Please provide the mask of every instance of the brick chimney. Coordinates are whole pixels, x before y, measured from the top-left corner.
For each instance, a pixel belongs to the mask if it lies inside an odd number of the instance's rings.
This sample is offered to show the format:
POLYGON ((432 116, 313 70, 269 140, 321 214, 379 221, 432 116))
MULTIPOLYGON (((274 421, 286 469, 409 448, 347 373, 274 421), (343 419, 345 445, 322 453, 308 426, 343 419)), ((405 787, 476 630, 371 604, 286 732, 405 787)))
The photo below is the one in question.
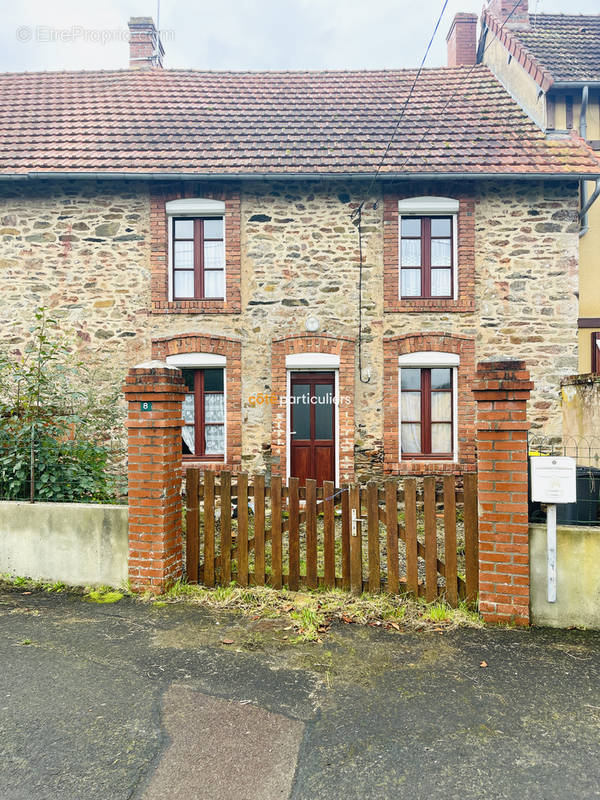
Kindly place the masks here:
POLYGON ((517 0, 488 0, 487 11, 495 17, 501 24, 505 24, 506 29, 525 29, 530 27, 528 0, 520 0, 519 5, 511 16, 517 0), (510 18, 506 24, 505 22, 510 15, 510 18))
POLYGON ((130 32, 130 49, 129 68, 135 69, 162 68, 162 63, 164 51, 152 17, 131 17, 128 24, 130 32))
POLYGON ((447 65, 450 67, 465 65, 471 66, 476 63, 477 52, 476 33, 478 17, 473 13, 456 13, 449 32, 447 36, 447 65))

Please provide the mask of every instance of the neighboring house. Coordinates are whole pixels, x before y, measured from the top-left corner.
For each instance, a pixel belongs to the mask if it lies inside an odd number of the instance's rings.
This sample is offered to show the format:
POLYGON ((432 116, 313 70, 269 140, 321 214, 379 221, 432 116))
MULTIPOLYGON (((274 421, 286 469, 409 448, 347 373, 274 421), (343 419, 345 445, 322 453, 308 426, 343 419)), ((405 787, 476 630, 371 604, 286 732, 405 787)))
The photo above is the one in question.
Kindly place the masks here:
POLYGON ((419 80, 381 168, 377 172, 416 74, 414 70, 362 72, 219 73, 161 69, 152 20, 133 19, 132 69, 119 71, 6 74, 0 77, 0 265, 2 272, 0 334, 9 348, 20 348, 36 305, 50 306, 94 368, 99 390, 120 384, 130 366, 155 357, 182 368, 186 385, 184 461, 345 481, 370 475, 454 471, 474 467, 474 409, 470 388, 477 360, 510 358, 526 360, 535 384, 531 405, 532 425, 552 435, 560 431, 559 378, 577 370, 577 317, 579 180, 600 175, 594 152, 577 137, 549 138, 520 109, 486 67, 426 70, 419 80))
MULTIPOLYGON (((486 64, 520 105, 549 137, 561 138, 575 133, 586 139, 594 150, 600 151, 600 15, 529 14, 528 0, 521 0, 513 14, 516 0, 490 0, 482 15, 479 45, 475 44, 476 15, 462 15, 462 49, 456 63, 472 64, 476 61, 486 64)), ((593 202, 586 214, 585 207, 597 197, 595 182, 581 181, 581 220, 578 335, 580 372, 600 372, 600 202, 593 202)))

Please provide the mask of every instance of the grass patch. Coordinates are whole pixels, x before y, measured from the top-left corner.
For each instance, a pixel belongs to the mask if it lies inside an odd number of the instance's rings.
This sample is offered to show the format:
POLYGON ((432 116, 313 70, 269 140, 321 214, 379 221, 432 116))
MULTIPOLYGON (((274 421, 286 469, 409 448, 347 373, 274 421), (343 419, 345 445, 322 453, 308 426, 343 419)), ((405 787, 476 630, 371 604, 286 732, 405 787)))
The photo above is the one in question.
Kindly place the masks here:
POLYGON ((410 595, 368 594, 354 596, 340 589, 292 592, 285 590, 276 590, 265 587, 241 587, 235 583, 213 589, 178 581, 160 599, 160 604, 187 601, 215 610, 229 610, 256 617, 282 617, 289 620, 295 631, 295 636, 290 637, 290 642, 319 641, 333 621, 380 627, 398 630, 453 629, 460 627, 484 627, 478 612, 470 610, 464 603, 454 610, 442 600, 427 605, 422 599, 414 600, 410 595))
POLYGON ((42 590, 49 593, 53 593, 54 592, 59 593, 63 592, 67 590, 67 585, 59 581, 54 583, 46 583, 42 584, 42 590))
POLYGON ((124 597, 123 593, 112 590, 108 587, 100 587, 100 589, 92 590, 83 596, 85 601, 106 604, 118 602, 124 597))

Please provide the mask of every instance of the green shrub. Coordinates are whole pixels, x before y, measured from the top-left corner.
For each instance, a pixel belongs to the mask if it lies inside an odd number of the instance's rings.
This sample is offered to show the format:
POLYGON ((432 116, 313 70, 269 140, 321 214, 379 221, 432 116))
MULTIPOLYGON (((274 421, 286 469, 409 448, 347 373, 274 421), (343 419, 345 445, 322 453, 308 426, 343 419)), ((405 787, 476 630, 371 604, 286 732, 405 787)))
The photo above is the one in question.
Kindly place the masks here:
POLYGON ((115 423, 115 398, 99 398, 85 366, 77 361, 59 333, 57 322, 47 316, 44 309, 37 309, 31 337, 23 353, 15 354, 0 350, 0 497, 7 499, 29 499, 31 495, 38 501, 89 502, 107 502, 116 500, 119 491, 114 462, 124 457, 111 441, 110 433, 115 423))

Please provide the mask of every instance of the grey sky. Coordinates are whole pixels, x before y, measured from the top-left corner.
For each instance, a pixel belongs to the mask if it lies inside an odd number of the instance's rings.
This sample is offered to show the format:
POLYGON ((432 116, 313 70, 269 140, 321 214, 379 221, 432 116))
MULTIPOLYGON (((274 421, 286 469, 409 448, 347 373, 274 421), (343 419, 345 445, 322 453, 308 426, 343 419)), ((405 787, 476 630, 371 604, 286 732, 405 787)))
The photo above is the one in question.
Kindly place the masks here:
MULTIPOLYGON (((411 67, 419 64, 444 0, 324 0, 220 0, 200 3, 189 0, 162 0, 160 25, 164 31, 165 67, 225 70, 256 69, 343 69, 411 67)), ((156 15, 156 0, 57 0, 53 3, 36 0, 21 0, 4 9, 0 37, 0 71, 75 69, 110 69, 127 67, 127 19, 134 15, 156 15)), ((484 0, 451 0, 426 66, 438 66, 445 63, 445 36, 455 12, 461 11, 480 13, 484 0)), ((598 13, 598 0, 530 0, 530 9, 548 13, 598 13)))

